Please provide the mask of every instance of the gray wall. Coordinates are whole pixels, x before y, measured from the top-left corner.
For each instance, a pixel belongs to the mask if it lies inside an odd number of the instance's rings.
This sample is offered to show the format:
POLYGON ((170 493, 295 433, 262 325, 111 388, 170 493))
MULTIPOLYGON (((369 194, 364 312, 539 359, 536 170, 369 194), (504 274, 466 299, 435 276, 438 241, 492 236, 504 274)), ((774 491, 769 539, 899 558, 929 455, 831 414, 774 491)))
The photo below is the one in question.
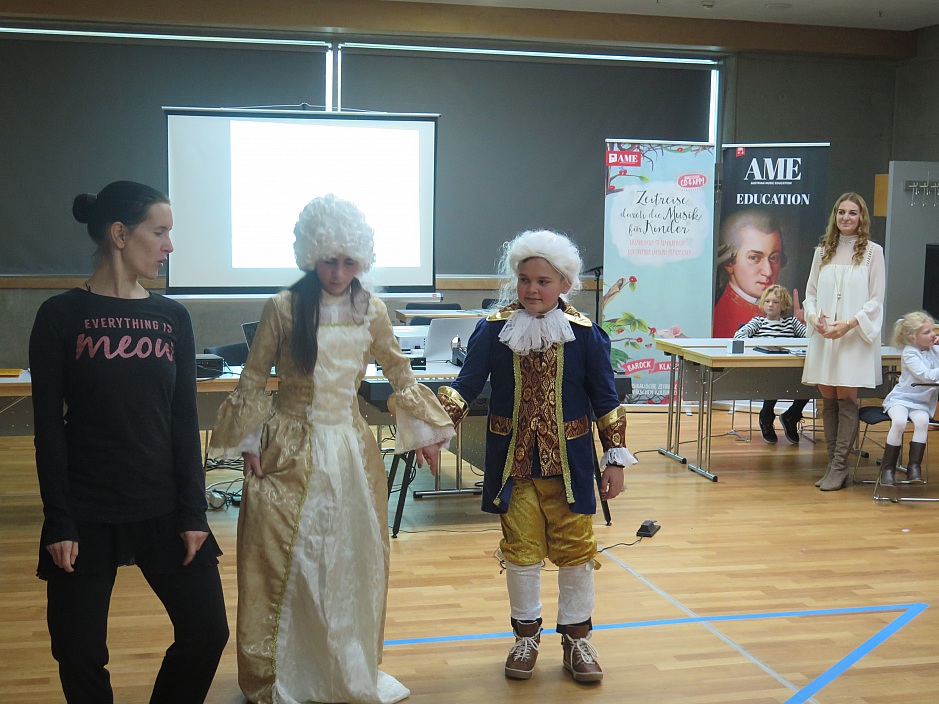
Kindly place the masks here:
POLYGON ((255 48, 214 45, 49 40, 0 37, 0 130, 4 136, 0 152, 0 275, 83 276, 90 273, 94 246, 85 229, 71 218, 72 200, 77 193, 98 191, 109 182, 120 179, 138 180, 166 192, 167 142, 163 106, 236 107, 251 105, 296 105, 305 101, 320 104, 325 94, 324 48, 255 48))
POLYGON ((897 71, 892 158, 898 160, 939 160, 939 80, 939 25, 920 31, 918 57, 898 67, 897 71))
MULTIPOLYGON (((897 67, 896 62, 815 58, 797 58, 763 55, 741 55, 736 61, 734 122, 724 137, 725 142, 753 143, 768 142, 831 142, 828 202, 832 203, 843 192, 858 191, 872 206, 875 174, 886 173, 890 159, 894 117, 894 96, 897 67)), ((875 224, 874 238, 882 241, 884 225, 883 221, 875 224)), ((818 224, 819 237, 823 234, 826 222, 818 224)))
MULTIPOLYGON (((872 202, 874 175, 887 172, 891 158, 939 160, 939 90, 934 79, 939 73, 939 27, 923 31, 919 58, 902 64, 865 60, 809 58, 745 54, 728 60, 724 87, 723 142, 829 141, 832 145, 829 201, 845 190, 857 190, 872 202)), ((26 366, 26 340, 37 306, 54 291, 0 290, 0 314, 5 332, 0 339, 0 366, 26 366)), ((238 341, 241 322, 252 319, 260 307, 241 302, 217 306, 191 304, 199 347, 238 341)), ((472 308, 490 291, 478 290, 447 293, 447 298, 472 308)), ((887 219, 874 218, 874 237, 883 244, 887 219)), ((575 302, 583 311, 592 311, 591 295, 585 292, 575 302)), ((888 286, 898 286, 903 277, 891 276, 888 270, 888 286)))
POLYGON ((890 163, 889 174, 890 181, 887 226, 885 249, 887 290, 883 331, 883 338, 889 345, 894 321, 905 313, 921 309, 923 305, 923 286, 925 275, 925 253, 927 244, 939 244, 939 206, 934 195, 930 195, 924 199, 922 195, 915 196, 903 187, 908 180, 925 181, 928 177, 931 182, 939 181, 939 161, 895 161, 890 163))

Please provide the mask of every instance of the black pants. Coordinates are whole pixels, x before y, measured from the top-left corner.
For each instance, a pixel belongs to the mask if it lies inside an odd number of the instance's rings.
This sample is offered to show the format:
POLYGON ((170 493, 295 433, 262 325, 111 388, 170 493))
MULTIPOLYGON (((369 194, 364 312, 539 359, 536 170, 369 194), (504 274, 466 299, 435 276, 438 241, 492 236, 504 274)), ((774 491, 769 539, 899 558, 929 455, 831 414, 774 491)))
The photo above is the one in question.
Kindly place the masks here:
MULTIPOLYGON (((778 400, 764 400, 763 406, 760 412, 760 416, 761 420, 767 423, 771 422, 775 417, 775 406, 778 400)), ((795 399, 785 413, 791 416, 795 416, 800 420, 802 417, 802 411, 808 403, 810 399, 795 399)))
MULTIPOLYGON (((175 641, 167 650, 150 699, 151 704, 201 704, 205 699, 229 635, 223 595, 217 566, 162 574, 144 573, 145 578, 166 609, 174 628, 175 641)), ((69 704, 112 704, 113 698, 108 670, 107 625, 111 594, 116 576, 115 572, 96 575, 69 575, 50 579, 47 584, 47 620, 52 643, 52 654, 59 664, 59 672, 65 698, 69 704)), ((137 634, 141 643, 151 639, 145 630, 137 634)))

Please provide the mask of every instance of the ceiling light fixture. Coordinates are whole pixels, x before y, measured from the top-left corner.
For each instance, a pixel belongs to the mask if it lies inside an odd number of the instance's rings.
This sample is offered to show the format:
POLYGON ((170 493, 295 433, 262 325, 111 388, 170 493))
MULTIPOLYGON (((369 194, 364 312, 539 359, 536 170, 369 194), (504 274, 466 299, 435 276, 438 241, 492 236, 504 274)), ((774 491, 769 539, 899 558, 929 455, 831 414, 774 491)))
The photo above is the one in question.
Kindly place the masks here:
POLYGON ((765 7, 768 9, 779 10, 790 9, 793 7, 792 3, 784 2, 769 2, 771 3, 766 3, 765 7))
POLYGON ((709 10, 714 8, 716 4, 716 0, 702 0, 701 3, 702 7, 709 10))

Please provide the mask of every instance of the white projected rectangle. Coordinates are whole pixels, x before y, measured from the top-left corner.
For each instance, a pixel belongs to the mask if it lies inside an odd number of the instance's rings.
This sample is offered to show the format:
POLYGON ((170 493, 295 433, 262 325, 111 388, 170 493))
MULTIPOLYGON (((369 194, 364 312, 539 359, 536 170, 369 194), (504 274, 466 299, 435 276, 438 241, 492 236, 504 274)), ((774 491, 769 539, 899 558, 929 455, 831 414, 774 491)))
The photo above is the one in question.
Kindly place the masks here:
POLYGON ((434 289, 434 203, 436 115, 409 115, 239 111, 166 108, 169 152, 169 194, 174 208, 174 250, 168 266, 168 289, 174 293, 235 293, 272 291, 289 285, 300 276, 293 257, 293 227, 301 210, 310 199, 330 192, 357 204, 375 231, 376 262, 371 280, 390 291, 429 291, 434 289))

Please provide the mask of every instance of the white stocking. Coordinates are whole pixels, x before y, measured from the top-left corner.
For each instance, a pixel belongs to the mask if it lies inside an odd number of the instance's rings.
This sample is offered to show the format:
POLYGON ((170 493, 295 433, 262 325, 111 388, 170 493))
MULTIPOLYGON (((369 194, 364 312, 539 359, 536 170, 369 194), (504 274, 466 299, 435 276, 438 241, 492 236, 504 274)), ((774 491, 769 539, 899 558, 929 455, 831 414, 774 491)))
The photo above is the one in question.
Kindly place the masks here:
POLYGON ((560 567, 558 579, 559 591, 557 624, 562 625, 579 624, 591 618, 594 607, 594 560, 588 560, 585 564, 569 567, 560 567))
POLYGON ((909 409, 901 405, 895 405, 890 408, 887 413, 891 419, 891 426, 887 436, 887 444, 898 446, 902 445, 903 436, 909 415, 909 409))
POLYGON ((930 418, 929 414, 924 410, 910 410, 909 417, 914 426, 914 430, 912 442, 925 443, 927 439, 928 425, 930 418))
POLYGON ((520 566, 505 560, 507 588, 509 594, 511 618, 521 621, 535 621, 541 617, 542 605, 540 599, 541 563, 527 566, 520 566))

